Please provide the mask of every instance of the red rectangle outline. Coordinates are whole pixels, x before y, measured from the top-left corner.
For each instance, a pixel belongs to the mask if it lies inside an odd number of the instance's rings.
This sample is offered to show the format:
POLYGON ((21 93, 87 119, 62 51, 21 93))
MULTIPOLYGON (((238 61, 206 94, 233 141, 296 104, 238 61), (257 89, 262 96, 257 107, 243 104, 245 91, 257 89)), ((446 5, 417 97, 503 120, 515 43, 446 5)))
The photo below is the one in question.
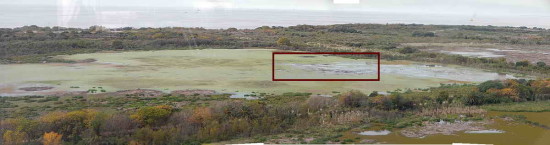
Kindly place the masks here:
POLYGON ((380 52, 272 52, 272 81, 380 81, 380 52), (375 79, 275 79, 275 55, 277 54, 326 54, 341 55, 360 54, 373 54, 377 55, 378 60, 377 67, 378 67, 377 72, 377 78, 375 79))

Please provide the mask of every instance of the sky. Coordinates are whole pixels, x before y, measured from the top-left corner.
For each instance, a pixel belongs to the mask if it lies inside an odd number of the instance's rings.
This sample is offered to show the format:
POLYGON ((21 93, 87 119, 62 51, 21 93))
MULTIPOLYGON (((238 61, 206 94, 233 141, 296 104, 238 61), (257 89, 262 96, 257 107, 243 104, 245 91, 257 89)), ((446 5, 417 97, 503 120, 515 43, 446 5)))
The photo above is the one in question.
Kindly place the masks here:
POLYGON ((92 5, 101 7, 114 6, 143 7, 180 7, 204 9, 269 9, 292 10, 314 10, 337 11, 379 11, 402 12, 433 13, 442 13, 471 14, 476 13, 500 15, 514 14, 535 15, 550 15, 550 0, 0 0, 0 5, 16 4, 17 5, 57 5, 68 1, 80 3, 83 5, 92 5))

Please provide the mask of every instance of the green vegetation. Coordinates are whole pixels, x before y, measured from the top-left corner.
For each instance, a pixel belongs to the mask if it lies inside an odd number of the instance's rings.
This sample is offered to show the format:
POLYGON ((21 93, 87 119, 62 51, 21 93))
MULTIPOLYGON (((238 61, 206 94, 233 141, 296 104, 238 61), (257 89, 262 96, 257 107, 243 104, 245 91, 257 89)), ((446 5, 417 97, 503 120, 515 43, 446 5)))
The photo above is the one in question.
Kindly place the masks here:
POLYGON ((278 47, 279 49, 309 51, 373 51, 382 52, 382 58, 389 60, 410 60, 462 65, 508 72, 522 73, 545 76, 550 73, 550 67, 538 62, 532 62, 518 61, 518 63, 510 63, 500 58, 475 58, 431 52, 418 51, 414 48, 407 48, 402 44, 415 43, 467 43, 517 45, 544 47, 550 44, 550 37, 548 37, 548 30, 537 28, 481 26, 456 26, 434 25, 404 24, 346 24, 342 25, 317 26, 303 25, 287 27, 262 27, 252 30, 237 30, 233 29, 221 30, 211 30, 199 28, 183 28, 179 27, 161 28, 126 28, 121 32, 111 32, 107 29, 98 29, 92 26, 88 29, 53 27, 46 27, 28 26, 11 29, 0 29, 0 63, 57 62, 75 62, 51 57, 57 55, 104 51, 147 50, 220 48, 245 48, 256 47, 267 48, 278 47))
POLYGON ((132 115, 132 118, 136 119, 136 120, 145 125, 151 125, 167 119, 170 115, 172 112, 172 106, 162 105, 161 106, 147 107, 140 108, 136 113, 137 114, 132 115))
POLYGON ((285 93, 281 95, 267 95, 257 100, 231 99, 226 95, 192 96, 172 96, 167 94, 160 97, 107 96, 98 94, 82 96, 58 97, 56 103, 48 105, 36 102, 20 102, 25 100, 47 99, 40 97, 3 97, 2 102, 37 103, 34 107, 17 107, 4 109, 1 133, 5 136, 4 141, 15 142, 36 143, 45 141, 40 137, 45 133, 55 137, 61 136, 61 142, 69 144, 93 144, 97 143, 116 144, 136 143, 141 144, 191 144, 215 142, 243 138, 253 138, 261 142, 275 140, 266 137, 279 134, 312 134, 315 138, 309 141, 305 141, 306 136, 298 137, 295 142, 304 143, 355 143, 360 140, 353 138, 341 138, 341 132, 376 124, 383 124, 384 129, 395 129, 422 125, 422 122, 432 122, 443 120, 451 122, 456 121, 483 120, 484 111, 472 105, 499 103, 496 99, 505 102, 525 102, 529 104, 547 105, 548 101, 534 102, 544 98, 535 96, 543 95, 550 85, 550 80, 536 80, 530 81, 514 80, 486 82, 484 84, 501 83, 501 87, 491 87, 484 92, 478 91, 486 85, 444 85, 421 91, 394 92, 388 96, 380 95, 372 96, 356 91, 344 92, 335 97, 318 97, 308 93, 285 93), (320 127, 330 130, 327 135, 324 130, 315 130, 320 127), (522 93, 523 86, 532 93, 522 93))
POLYGON ((412 34, 413 37, 436 37, 436 36, 434 32, 424 32, 414 31, 412 34))
POLYGON ((291 44, 290 40, 289 39, 285 37, 282 37, 277 40, 277 44, 280 45, 290 46, 291 44))
MULTIPOLYGON (((48 78, 42 82, 68 89, 88 89, 85 95, 69 95, 0 97, 0 143, 8 144, 197 144, 244 139, 257 142, 290 143, 361 143, 360 137, 351 137, 345 134, 355 129, 385 129, 393 131, 430 122, 480 121, 488 118, 485 110, 517 112, 549 112, 550 68, 545 62, 530 62, 526 60, 510 61, 503 58, 480 58, 426 51, 422 45, 416 47, 411 43, 440 43, 446 45, 451 43, 492 44, 538 47, 544 48, 550 45, 549 30, 539 28, 479 26, 457 26, 402 24, 346 24, 325 26, 300 25, 289 27, 262 27, 252 30, 241 30, 233 28, 222 30, 211 30, 200 28, 124 28, 122 32, 109 30, 100 26, 93 26, 88 29, 28 26, 10 29, 0 29, 0 63, 39 63, 62 62, 54 65, 34 64, 17 65, 2 72, 44 72, 48 78), (434 83, 449 83, 438 79, 402 78, 389 75, 383 79, 387 82, 374 85, 366 83, 313 82, 291 83, 265 81, 269 76, 269 66, 261 63, 270 59, 270 50, 247 49, 242 52, 222 50, 200 50, 204 48, 274 48, 294 51, 381 52, 384 63, 402 63, 406 60, 457 65, 539 76, 536 80, 513 79, 498 81, 488 81, 478 84, 442 84, 438 87, 425 88, 434 83), (258 99, 231 99, 229 94, 203 95, 175 95, 159 92, 160 95, 132 94, 120 94, 106 91, 157 86, 163 90, 173 90, 176 83, 178 88, 206 88, 220 90, 238 90, 258 99), (64 65, 82 68, 69 71, 59 68, 64 65), (154 78, 133 73, 140 72, 155 73, 154 78), (400 88, 385 95, 376 91, 394 89, 400 88), (85 75, 92 71, 101 72, 102 78, 97 75, 85 75), (165 50, 153 53, 134 50, 165 50), (321 93, 336 95, 333 97, 322 97, 321 93), (88 65, 97 60, 102 65, 88 65), (189 50, 176 52, 166 49, 189 50), (196 80, 178 80, 187 77, 196 80), (214 51, 225 55, 212 55, 214 51), (315 93, 307 92, 302 90, 315 90, 315 93), (206 77, 221 80, 215 82, 206 77), (361 91, 373 92, 367 95, 361 91)), ((540 121, 528 121, 529 117, 517 115, 503 115, 508 118, 546 129, 545 118, 540 121)), ((322 60, 330 62, 349 58, 327 57, 322 60)), ((26 78, 24 73, 11 73, 17 78, 26 78)), ((367 58, 353 55, 352 59, 367 58)), ((18 82, 10 77, 8 82, 18 82)), ((309 61, 318 61, 311 57, 309 61)))

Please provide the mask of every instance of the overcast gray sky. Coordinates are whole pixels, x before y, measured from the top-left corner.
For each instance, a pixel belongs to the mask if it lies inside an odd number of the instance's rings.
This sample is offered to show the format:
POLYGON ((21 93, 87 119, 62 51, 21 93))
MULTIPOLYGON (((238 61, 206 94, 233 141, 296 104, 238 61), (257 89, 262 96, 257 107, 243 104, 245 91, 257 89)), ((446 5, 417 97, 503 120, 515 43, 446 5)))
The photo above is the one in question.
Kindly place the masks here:
POLYGON ((75 1, 84 5, 107 6, 121 6, 160 7, 190 7, 202 9, 222 8, 225 9, 283 9, 302 10, 337 10, 360 11, 384 11, 407 12, 440 13, 457 13, 470 14, 475 13, 496 14, 494 15, 503 14, 548 15, 550 14, 550 0, 0 0, 0 5, 14 4, 23 5, 57 5, 64 1, 75 1), (360 2, 355 4, 333 4, 340 1, 355 1, 360 2))

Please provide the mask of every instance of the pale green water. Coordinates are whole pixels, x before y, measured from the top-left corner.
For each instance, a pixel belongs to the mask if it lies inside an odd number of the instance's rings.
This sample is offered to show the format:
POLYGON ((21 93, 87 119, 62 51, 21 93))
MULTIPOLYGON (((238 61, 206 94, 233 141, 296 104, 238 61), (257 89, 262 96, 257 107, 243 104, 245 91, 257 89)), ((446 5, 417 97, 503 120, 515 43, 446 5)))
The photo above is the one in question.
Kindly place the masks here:
MULTIPOLYGON (((333 91, 343 91, 355 89, 367 92, 394 90, 400 88, 421 88, 437 86, 441 83, 457 82, 457 80, 427 77, 418 77, 394 73, 382 74, 381 82, 275 82, 271 81, 271 50, 265 49, 241 49, 237 50, 221 49, 207 49, 203 50, 178 50, 144 51, 113 53, 103 53, 81 54, 66 56, 58 56, 66 59, 79 60, 92 58, 98 61, 90 63, 62 64, 20 64, 0 65, 0 95, 16 95, 43 94, 58 91, 81 91, 100 86, 109 91, 128 89, 145 88, 157 89, 166 91, 184 89, 211 89, 223 92, 264 92, 269 93, 298 92, 308 92, 324 94, 329 94, 333 91), (17 89, 30 86, 53 86, 55 89, 39 92, 26 92, 17 89), (76 85, 80 88, 69 88, 76 85)), ((353 62, 358 60, 329 56, 323 58, 319 63, 353 62)), ((284 57, 278 60, 293 62, 309 62, 299 57, 284 57)))

